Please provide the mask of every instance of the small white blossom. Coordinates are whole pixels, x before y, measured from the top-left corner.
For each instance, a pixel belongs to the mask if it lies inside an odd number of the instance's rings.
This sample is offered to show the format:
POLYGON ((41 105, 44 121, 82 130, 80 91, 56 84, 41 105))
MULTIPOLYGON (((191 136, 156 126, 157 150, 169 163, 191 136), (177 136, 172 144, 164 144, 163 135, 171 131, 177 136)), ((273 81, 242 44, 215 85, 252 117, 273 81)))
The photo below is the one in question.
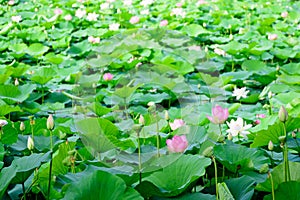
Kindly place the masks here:
POLYGON ((90 21, 97 21, 97 19, 99 16, 99 14, 97 14, 94 12, 92 13, 88 13, 87 20, 90 21))
POLYGON ((143 10, 139 13, 142 15, 149 15, 150 11, 149 13, 149 9, 144 9, 146 10, 143 10))
POLYGON ((0 128, 8 124, 9 123, 5 120, 0 120, 0 128))
POLYGON ((239 134, 242 135, 242 136, 247 138, 247 136, 245 136, 251 132, 247 131, 248 129, 252 127, 252 125, 250 124, 247 125, 246 122, 244 124, 244 120, 240 117, 239 116, 235 122, 233 119, 229 122, 231 123, 226 122, 229 128, 229 129, 225 131, 229 133, 233 136, 238 136, 239 134))
POLYGON ((187 12, 184 12, 182 8, 173 8, 171 12, 171 16, 175 15, 176 17, 181 16, 183 19, 185 17, 186 13, 187 12))
POLYGON ((18 15, 19 16, 12 16, 11 19, 13 22, 19 23, 22 19, 22 17, 18 15))
POLYGON ((102 10, 105 10, 109 8, 110 6, 110 5, 107 1, 106 3, 102 3, 100 6, 101 11, 102 10))
POLYGON ((113 23, 109 25, 109 30, 114 31, 115 31, 119 30, 120 24, 118 23, 113 23))
POLYGON ((246 87, 240 88, 240 89, 235 87, 233 92, 232 96, 235 96, 238 101, 240 98, 246 98, 248 93, 249 93, 249 90, 246 90, 246 87))
POLYGON ((86 14, 86 10, 85 10, 80 9, 76 10, 75 16, 79 18, 79 19, 83 18, 86 14))
POLYGON ((140 5, 141 5, 145 7, 149 6, 149 5, 153 4, 154 1, 152 0, 145 0, 141 1, 140 5))
POLYGON ((123 0, 123 4, 127 6, 133 5, 132 4, 132 0, 123 0))

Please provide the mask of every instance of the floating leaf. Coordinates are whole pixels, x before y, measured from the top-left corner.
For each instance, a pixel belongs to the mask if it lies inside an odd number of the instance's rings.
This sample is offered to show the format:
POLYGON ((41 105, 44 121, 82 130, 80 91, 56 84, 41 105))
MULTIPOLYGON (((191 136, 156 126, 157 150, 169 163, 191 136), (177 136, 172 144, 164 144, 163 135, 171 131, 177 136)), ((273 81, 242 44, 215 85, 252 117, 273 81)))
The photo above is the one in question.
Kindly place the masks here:
POLYGON ((140 200, 144 199, 135 190, 131 188, 127 188, 125 182, 120 178, 107 172, 101 171, 96 171, 84 177, 78 181, 73 183, 69 186, 63 199, 67 200, 70 199, 104 199, 117 200, 121 199, 126 200, 133 200, 131 199, 140 200))
POLYGON ((135 188, 145 197, 149 197, 153 195, 158 196, 164 196, 168 197, 175 196, 182 193, 192 183, 200 177, 204 175, 205 171, 205 168, 211 164, 210 159, 194 155, 183 155, 180 157, 171 164, 167 166, 160 171, 152 173, 150 176, 143 178, 142 183, 135 188))
POLYGON ((216 145, 214 148, 214 153, 216 157, 216 159, 222 163, 227 169, 234 173, 238 170, 242 172, 243 171, 250 171, 255 170, 259 171, 265 164, 269 164, 270 162, 269 158, 265 157, 263 151, 252 148, 248 148, 244 146, 237 144, 231 143, 227 143, 223 145, 216 145))

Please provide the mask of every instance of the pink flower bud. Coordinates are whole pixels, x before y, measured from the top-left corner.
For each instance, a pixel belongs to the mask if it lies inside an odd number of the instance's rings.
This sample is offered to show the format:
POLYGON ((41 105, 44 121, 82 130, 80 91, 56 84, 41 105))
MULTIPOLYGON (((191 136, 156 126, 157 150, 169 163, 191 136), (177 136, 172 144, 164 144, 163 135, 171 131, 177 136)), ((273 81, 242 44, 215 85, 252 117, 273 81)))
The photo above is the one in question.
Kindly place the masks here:
POLYGON ((139 124, 144 125, 145 123, 145 121, 143 115, 140 115, 139 120, 139 124))
POLYGON ((72 16, 69 14, 67 15, 63 18, 67 21, 71 21, 72 20, 72 16))
POLYGON ((47 119, 47 123, 46 123, 48 131, 49 130, 53 130, 54 128, 54 121, 53 116, 51 113, 47 119))
POLYGON ((109 81, 113 79, 113 75, 110 73, 106 73, 103 75, 103 79, 106 81, 109 81))
POLYGON ((173 123, 171 122, 169 123, 172 130, 175 130, 185 125, 185 122, 181 119, 175 119, 173 123))
POLYGON ((228 110, 226 107, 225 109, 218 105, 216 105, 216 106, 212 108, 212 116, 207 116, 207 117, 212 123, 217 124, 221 124, 225 122, 228 118, 229 114, 228 110))
POLYGON ((284 106, 281 106, 278 114, 279 120, 282 122, 286 122, 288 118, 288 113, 284 106))
POLYGON ((59 8, 57 8, 54 10, 54 14, 59 15, 60 15, 64 12, 59 8))
POLYGON ((182 7, 182 3, 180 2, 178 3, 176 3, 176 7, 182 7))
POLYGON ((272 41, 277 39, 278 37, 278 35, 276 34, 269 34, 268 36, 268 40, 271 40, 272 41))
POLYGON ((140 20, 138 16, 132 16, 130 20, 130 23, 133 24, 137 24, 140 20))
POLYGON ((163 20, 160 22, 160 26, 167 26, 168 24, 168 20, 163 20))
POLYGON ((184 151, 188 146, 188 142, 185 135, 179 136, 175 135, 177 136, 175 136, 171 139, 169 139, 166 141, 168 149, 171 152, 180 152, 178 153, 184 152, 184 151))
POLYGON ((284 18, 288 17, 288 12, 286 11, 281 13, 281 17, 284 18))

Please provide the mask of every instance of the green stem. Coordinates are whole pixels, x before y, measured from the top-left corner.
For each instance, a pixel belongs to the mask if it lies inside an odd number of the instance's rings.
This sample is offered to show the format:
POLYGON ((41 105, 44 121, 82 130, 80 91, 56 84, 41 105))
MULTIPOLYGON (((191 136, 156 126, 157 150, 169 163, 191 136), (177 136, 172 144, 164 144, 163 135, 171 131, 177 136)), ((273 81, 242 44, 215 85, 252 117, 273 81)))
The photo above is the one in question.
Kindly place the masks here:
POLYGON ((26 192, 24 184, 24 183, 23 181, 22 186, 23 194, 24 200, 26 200, 26 192))
POLYGON ((2 139, 3 131, 1 126, 0 129, 0 141, 2 139))
POLYGON ((225 166, 223 164, 222 177, 222 183, 224 181, 225 175, 225 166))
POLYGON ((50 200, 51 185, 52 173, 52 155, 53 153, 51 149, 50 158, 51 156, 49 171, 48 187, 48 194, 47 199, 50 200))
POLYGON ((52 135, 53 137, 52 130, 50 130, 50 147, 52 152, 53 148, 53 140, 52 135))
POLYGON ((32 140, 34 140, 34 132, 33 125, 31 125, 31 128, 32 140))
POLYGON ((137 133, 138 141, 138 154, 139 168, 139 181, 140 185, 142 181, 142 175, 141 168, 142 170, 141 159, 141 152, 140 143, 139 132, 137 133))
POLYGON ((289 167, 288 152, 287 137, 286 125, 284 122, 283 131, 284 129, 285 141, 286 139, 284 146, 284 151, 283 156, 284 154, 285 171, 285 182, 290 181, 290 171, 289 167))
POLYGON ((214 164, 215 174, 215 183, 216 187, 215 185, 216 189, 216 199, 218 200, 219 199, 218 194, 218 187, 217 172, 217 166, 216 161, 214 156, 212 156, 212 160, 214 164))
POLYGON ((42 106, 44 103, 44 88, 42 84, 42 106))
POLYGON ((220 123, 219 125, 220 135, 222 135, 222 128, 220 123))
POLYGON ((272 200, 275 200, 275 195, 274 188, 274 184, 272 176, 273 175, 269 172, 270 179, 272 188, 272 200))
POLYGON ((126 119, 130 119, 129 118, 127 110, 127 102, 125 97, 124 99, 125 107, 125 111, 126 119))
POLYGON ((160 146, 160 142, 159 131, 158 116, 157 112, 155 111, 156 122, 156 126, 157 138, 157 157, 160 157, 160 151, 159 153, 160 146))

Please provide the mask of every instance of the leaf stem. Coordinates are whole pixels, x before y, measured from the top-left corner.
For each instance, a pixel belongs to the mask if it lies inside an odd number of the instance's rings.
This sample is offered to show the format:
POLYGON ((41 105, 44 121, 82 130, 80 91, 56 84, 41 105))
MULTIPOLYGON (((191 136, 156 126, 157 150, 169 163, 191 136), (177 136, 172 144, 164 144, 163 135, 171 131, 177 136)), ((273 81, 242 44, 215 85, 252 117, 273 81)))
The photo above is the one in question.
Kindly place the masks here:
POLYGON ((160 151, 159 153, 160 145, 160 140, 159 131, 158 116, 157 112, 155 111, 156 125, 157 139, 157 157, 160 157, 160 151))
POLYGON ((274 188, 274 184, 272 176, 272 175, 269 171, 268 175, 269 174, 272 188, 272 200, 275 200, 275 195, 274 188))
POLYGON ((49 173, 48 186, 48 194, 47 199, 50 200, 51 185, 52 173, 52 154, 53 156, 52 147, 51 150, 50 157, 51 157, 49 169, 49 173))
POLYGON ((216 199, 218 200, 219 199, 218 194, 218 183, 217 176, 218 178, 217 173, 217 166, 216 161, 214 156, 211 157, 211 158, 214 164, 215 174, 215 183, 216 187, 215 185, 216 189, 216 199))
POLYGON ((24 196, 24 200, 26 200, 26 192, 24 184, 24 181, 22 184, 23 195, 22 199, 24 196))
POLYGON ((141 159, 141 153, 140 142, 139 131, 137 132, 138 142, 138 155, 139 169, 139 181, 140 185, 142 181, 142 175, 141 168, 142 170, 141 159))

